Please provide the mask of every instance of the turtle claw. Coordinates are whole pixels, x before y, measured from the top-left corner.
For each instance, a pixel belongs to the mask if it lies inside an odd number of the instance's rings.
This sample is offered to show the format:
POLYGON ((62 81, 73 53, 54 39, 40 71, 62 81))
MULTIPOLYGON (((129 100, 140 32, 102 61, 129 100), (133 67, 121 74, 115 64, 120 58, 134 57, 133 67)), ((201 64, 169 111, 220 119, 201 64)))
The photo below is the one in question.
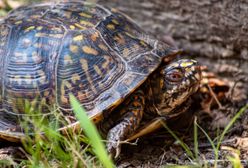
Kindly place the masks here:
POLYGON ((119 141, 113 142, 115 141, 111 141, 107 143, 107 150, 111 157, 111 158, 116 159, 119 157, 121 151, 121 147, 119 141))

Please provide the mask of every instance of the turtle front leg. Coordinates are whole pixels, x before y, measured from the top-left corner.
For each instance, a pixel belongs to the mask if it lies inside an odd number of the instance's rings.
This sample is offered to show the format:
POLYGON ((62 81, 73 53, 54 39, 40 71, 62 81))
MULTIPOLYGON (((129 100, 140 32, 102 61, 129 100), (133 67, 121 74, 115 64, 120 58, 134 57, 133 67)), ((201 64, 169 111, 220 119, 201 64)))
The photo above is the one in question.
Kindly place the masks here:
POLYGON ((107 143, 107 149, 110 154, 116 158, 119 156, 120 152, 121 146, 120 142, 124 140, 132 134, 138 127, 142 119, 144 111, 144 107, 145 103, 144 93, 140 90, 138 90, 129 98, 128 102, 124 103, 123 107, 121 108, 125 108, 125 112, 118 124, 113 127, 113 128, 109 130, 107 137, 108 142, 107 143))

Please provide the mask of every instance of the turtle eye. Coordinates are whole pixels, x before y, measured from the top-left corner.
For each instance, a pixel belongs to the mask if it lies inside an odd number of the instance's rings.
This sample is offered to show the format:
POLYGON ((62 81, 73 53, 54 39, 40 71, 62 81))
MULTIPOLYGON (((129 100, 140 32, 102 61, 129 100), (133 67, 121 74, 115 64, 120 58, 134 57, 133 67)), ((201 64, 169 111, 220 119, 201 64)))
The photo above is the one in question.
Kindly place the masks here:
POLYGON ((182 71, 181 71, 178 69, 174 69, 172 70, 166 74, 166 79, 170 81, 171 82, 178 82, 182 81, 183 77, 184 77, 182 71))

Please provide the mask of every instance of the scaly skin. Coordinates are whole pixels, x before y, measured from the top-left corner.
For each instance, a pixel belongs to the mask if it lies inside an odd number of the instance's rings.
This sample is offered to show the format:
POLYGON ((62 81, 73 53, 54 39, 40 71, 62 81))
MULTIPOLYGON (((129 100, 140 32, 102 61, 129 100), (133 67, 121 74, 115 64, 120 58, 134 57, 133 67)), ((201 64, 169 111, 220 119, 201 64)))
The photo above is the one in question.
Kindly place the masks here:
MULTIPOLYGON (((201 77, 201 73, 195 61, 191 60, 179 60, 169 65, 164 67, 162 66, 159 73, 154 73, 150 79, 138 90, 129 97, 127 101, 125 101, 121 107, 115 110, 120 110, 119 112, 113 111, 115 114, 122 115, 120 119, 116 118, 111 118, 112 122, 114 126, 109 130, 107 137, 108 142, 107 145, 107 149, 112 156, 118 157, 120 150, 121 142, 134 133, 134 131, 138 128, 140 123, 142 120, 144 113, 151 116, 151 118, 158 116, 165 117, 176 116, 177 114, 182 112, 180 109, 180 105, 186 101, 192 94, 196 92, 199 87, 201 77)), ((183 112, 187 111, 183 108, 183 112)))

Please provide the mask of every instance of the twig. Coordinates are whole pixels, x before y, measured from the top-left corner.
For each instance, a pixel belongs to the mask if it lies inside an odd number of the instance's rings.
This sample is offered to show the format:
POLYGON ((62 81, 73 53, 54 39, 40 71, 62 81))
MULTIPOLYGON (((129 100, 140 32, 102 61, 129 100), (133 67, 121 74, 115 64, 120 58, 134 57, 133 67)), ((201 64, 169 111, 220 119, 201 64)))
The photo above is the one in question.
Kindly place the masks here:
POLYGON ((211 95, 212 95, 218 105, 221 110, 222 108, 223 107, 215 94, 212 89, 209 85, 208 83, 207 85, 209 90, 211 95))

